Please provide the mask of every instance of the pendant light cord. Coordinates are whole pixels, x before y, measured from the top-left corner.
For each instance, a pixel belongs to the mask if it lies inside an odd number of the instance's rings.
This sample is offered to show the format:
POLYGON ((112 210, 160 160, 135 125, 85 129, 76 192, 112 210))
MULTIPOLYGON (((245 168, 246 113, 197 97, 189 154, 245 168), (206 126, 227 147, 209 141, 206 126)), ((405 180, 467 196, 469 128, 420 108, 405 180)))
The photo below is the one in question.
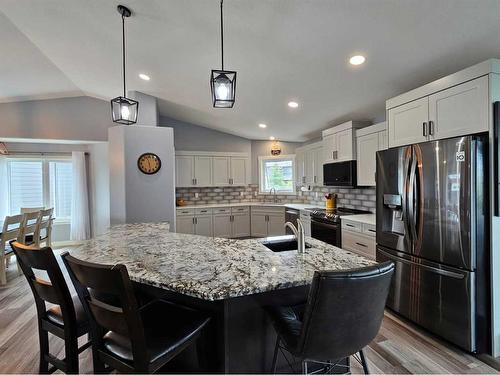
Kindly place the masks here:
POLYGON ((220 15, 221 33, 221 54, 222 70, 224 70, 224 50, 223 31, 223 0, 221 0, 220 3, 220 15))
POLYGON ((126 67, 125 58, 125 19, 124 15, 122 13, 122 48, 123 56, 122 54, 123 66, 123 97, 126 97, 126 75, 125 71, 126 67))

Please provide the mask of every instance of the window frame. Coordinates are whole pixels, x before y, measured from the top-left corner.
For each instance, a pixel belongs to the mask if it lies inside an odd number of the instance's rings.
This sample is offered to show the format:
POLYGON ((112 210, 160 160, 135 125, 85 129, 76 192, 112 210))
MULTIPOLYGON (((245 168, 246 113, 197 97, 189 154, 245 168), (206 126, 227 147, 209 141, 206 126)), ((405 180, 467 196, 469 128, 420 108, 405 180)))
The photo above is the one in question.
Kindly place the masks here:
MULTIPOLYGON (((10 179, 11 175, 11 166, 10 162, 22 161, 31 162, 42 162, 42 185, 43 207, 50 207, 51 194, 50 183, 50 162, 66 162, 71 163, 72 160, 71 155, 66 156, 64 155, 44 155, 40 156, 34 155, 14 155, 16 154, 7 156, 6 160, 7 168, 7 199, 8 215, 13 215, 17 213, 11 213, 11 183, 10 179)), ((69 224, 71 221, 71 216, 67 217, 55 217, 54 223, 69 224)))
POLYGON ((271 195, 270 191, 263 190, 265 184, 264 181, 264 165, 266 161, 292 160, 292 191, 275 190, 277 195, 296 195, 296 154, 286 154, 288 155, 264 156, 259 156, 258 159, 259 164, 258 168, 259 174, 259 193, 262 195, 271 195))

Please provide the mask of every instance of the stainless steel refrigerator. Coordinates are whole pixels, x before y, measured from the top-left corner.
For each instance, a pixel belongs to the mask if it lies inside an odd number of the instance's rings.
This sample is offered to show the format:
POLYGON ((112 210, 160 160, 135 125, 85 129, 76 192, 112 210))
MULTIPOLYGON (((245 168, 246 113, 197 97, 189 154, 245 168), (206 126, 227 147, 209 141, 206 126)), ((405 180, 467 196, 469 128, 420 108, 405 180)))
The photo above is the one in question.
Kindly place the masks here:
POLYGON ((490 311, 489 306, 489 260, 488 167, 487 136, 468 136, 428 142, 377 152, 377 261, 392 260, 396 266, 387 305, 392 310, 445 339, 471 352, 489 352, 490 311))

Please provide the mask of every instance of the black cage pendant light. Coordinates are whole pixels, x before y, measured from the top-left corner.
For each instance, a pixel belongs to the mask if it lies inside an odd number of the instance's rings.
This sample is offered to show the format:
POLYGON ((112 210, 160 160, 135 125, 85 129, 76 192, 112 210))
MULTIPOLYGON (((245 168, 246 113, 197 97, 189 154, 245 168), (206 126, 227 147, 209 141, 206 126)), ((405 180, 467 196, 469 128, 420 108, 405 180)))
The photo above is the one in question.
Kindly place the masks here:
POLYGON ((236 76, 236 71, 230 71, 224 70, 224 53, 223 30, 223 0, 220 0, 220 14, 221 36, 221 70, 212 70, 210 80, 213 106, 217 108, 233 108, 235 100, 236 76))
POLYGON ((121 14, 122 20, 122 47, 123 89, 123 96, 119 96, 111 100, 111 106, 113 122, 126 125, 137 123, 138 109, 139 102, 126 97, 126 76, 125 53, 125 18, 131 16, 131 11, 126 7, 118 4, 117 11, 121 14))

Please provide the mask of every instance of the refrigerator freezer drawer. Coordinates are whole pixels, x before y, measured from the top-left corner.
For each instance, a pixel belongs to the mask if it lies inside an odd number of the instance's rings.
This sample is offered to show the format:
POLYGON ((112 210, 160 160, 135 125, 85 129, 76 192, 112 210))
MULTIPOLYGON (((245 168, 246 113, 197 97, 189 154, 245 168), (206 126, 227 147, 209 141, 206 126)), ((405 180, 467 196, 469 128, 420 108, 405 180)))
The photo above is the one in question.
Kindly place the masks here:
POLYGON ((387 306, 398 313, 436 334, 470 352, 476 352, 475 327, 475 301, 473 301, 475 280, 475 273, 444 266, 383 248, 377 247, 376 259, 380 262, 391 260, 395 263, 395 271, 387 302, 387 306))

